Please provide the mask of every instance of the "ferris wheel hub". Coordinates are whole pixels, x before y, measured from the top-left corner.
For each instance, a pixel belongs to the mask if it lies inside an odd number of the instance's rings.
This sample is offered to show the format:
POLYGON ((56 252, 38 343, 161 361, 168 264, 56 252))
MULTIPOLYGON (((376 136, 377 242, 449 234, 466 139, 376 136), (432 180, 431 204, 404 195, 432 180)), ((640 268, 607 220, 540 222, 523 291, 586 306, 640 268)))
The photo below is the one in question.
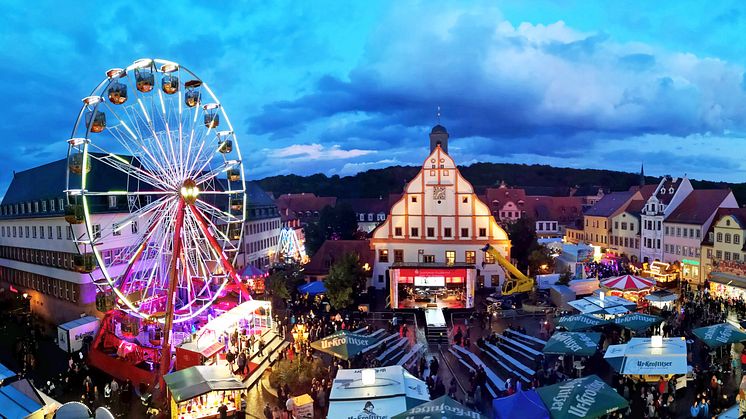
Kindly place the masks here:
POLYGON ((180 190, 180 194, 185 203, 191 205, 196 201, 199 195, 200 190, 196 183, 193 179, 186 179, 182 184, 180 190))

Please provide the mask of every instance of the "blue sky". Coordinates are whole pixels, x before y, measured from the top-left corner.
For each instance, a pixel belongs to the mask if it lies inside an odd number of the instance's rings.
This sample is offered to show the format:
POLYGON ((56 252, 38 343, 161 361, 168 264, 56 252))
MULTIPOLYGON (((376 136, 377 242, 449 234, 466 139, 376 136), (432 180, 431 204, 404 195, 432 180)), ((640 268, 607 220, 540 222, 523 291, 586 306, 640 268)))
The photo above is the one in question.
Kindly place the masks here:
POLYGON ((746 123, 746 6, 737 1, 702 2, 672 1, 559 1, 419 2, 223 2, 119 3, 42 1, 29 8, 26 1, 6 4, 0 20, 0 76, 6 105, 0 131, 5 144, 0 150, 0 185, 7 185, 14 170, 21 170, 65 156, 67 139, 83 98, 91 91, 110 67, 123 67, 140 57, 157 57, 181 62, 207 81, 223 103, 236 129, 250 178, 289 173, 347 174, 394 164, 420 164, 427 151, 427 133, 435 121, 436 106, 442 106, 442 123, 451 132, 450 153, 462 164, 479 161, 531 163, 637 171, 644 161, 647 174, 668 174, 738 182, 745 181, 746 123))

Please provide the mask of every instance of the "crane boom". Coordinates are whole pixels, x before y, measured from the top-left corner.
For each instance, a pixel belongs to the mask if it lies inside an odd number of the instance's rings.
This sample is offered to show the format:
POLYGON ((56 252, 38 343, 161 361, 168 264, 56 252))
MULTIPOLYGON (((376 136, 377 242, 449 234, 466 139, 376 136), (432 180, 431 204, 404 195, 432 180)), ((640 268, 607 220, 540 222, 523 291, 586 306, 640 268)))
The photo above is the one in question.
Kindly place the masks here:
POLYGON ((528 292, 532 291, 535 285, 534 279, 528 277, 519 270, 511 263, 496 249, 489 244, 488 244, 481 250, 487 253, 495 259, 501 267, 503 267, 510 278, 503 283, 502 292, 503 295, 511 295, 517 293, 528 292))

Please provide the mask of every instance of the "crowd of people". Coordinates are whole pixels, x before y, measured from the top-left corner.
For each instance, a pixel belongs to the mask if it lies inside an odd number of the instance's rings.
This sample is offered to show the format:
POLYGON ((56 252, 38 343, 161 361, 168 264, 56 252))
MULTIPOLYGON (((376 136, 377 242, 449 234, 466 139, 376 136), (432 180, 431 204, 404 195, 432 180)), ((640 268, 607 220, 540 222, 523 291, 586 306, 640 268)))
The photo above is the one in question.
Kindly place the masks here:
POLYGON ((629 274, 633 273, 627 264, 619 263, 615 261, 610 261, 606 262, 594 262, 586 263, 584 266, 586 278, 597 278, 601 279, 629 274))

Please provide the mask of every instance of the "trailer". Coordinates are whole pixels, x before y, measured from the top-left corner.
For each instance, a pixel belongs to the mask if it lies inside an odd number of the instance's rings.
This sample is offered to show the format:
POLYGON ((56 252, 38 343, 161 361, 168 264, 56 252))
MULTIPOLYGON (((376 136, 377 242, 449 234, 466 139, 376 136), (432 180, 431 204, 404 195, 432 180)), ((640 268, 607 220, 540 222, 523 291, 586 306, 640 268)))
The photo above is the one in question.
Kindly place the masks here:
POLYGON ((565 285, 552 285, 550 288, 550 298, 553 304, 561 310, 570 310, 573 308, 566 303, 576 300, 576 295, 574 291, 569 287, 565 285))
POLYGON ((87 316, 68 322, 58 326, 58 346, 63 350, 69 353, 80 351, 84 340, 87 336, 94 337, 98 331, 100 322, 98 318, 94 316, 87 316))

